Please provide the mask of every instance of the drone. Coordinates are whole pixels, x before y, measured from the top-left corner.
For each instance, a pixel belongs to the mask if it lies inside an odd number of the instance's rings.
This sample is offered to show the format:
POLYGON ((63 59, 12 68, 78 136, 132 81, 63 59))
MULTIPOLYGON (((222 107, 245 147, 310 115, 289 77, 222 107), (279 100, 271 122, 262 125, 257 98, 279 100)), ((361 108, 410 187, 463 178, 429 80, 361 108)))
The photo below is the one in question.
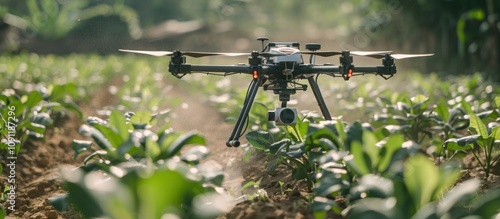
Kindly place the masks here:
POLYGON ((268 37, 260 37, 256 40, 261 41, 262 47, 260 51, 254 51, 250 53, 232 53, 180 51, 148 51, 119 49, 123 52, 137 53, 155 56, 170 56, 169 71, 172 75, 179 79, 190 73, 201 73, 225 76, 236 74, 248 74, 251 81, 240 113, 231 134, 226 143, 226 147, 240 147, 240 139, 246 130, 245 123, 248 123, 248 116, 259 87, 266 91, 269 90, 278 95, 282 106, 268 112, 268 120, 273 121, 279 126, 295 125, 297 121, 297 109, 287 107, 287 103, 296 91, 306 91, 309 86, 298 82, 302 80, 307 80, 325 120, 333 120, 324 100, 317 82, 318 76, 322 74, 334 77, 340 77, 347 81, 354 76, 370 74, 380 76, 386 80, 394 76, 397 72, 395 63, 396 59, 431 56, 434 54, 391 54, 393 51, 320 51, 321 45, 317 43, 309 43, 304 46, 307 51, 301 51, 299 42, 270 42, 268 37), (248 64, 224 65, 198 65, 186 63, 186 56, 197 58, 211 56, 248 56, 248 64), (383 60, 381 66, 354 66, 353 61, 353 56, 364 56, 383 60), (339 56, 339 65, 327 64, 315 64, 316 56, 326 57, 339 56), (304 62, 303 55, 309 55, 309 63, 304 62))

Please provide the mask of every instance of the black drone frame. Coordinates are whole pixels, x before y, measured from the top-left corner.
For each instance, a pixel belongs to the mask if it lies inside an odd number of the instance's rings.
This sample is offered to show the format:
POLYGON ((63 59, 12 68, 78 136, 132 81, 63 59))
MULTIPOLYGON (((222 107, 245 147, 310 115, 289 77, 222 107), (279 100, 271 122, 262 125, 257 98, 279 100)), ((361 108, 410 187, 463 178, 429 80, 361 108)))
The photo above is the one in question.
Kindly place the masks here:
POLYGON ((245 98, 242 109, 236 121, 236 123, 226 143, 227 147, 236 147, 240 146, 240 138, 245 131, 245 123, 247 122, 250 110, 252 106, 259 87, 263 87, 264 90, 272 90, 274 94, 278 95, 281 102, 281 107, 286 108, 291 95, 295 94, 297 90, 307 91, 307 85, 295 82, 300 79, 307 79, 313 93, 325 120, 332 120, 331 116, 317 82, 317 77, 321 74, 328 75, 334 77, 341 77, 345 80, 349 80, 353 76, 371 74, 380 76, 386 79, 392 78, 397 71, 394 60, 415 57, 429 56, 433 54, 390 54, 391 51, 368 52, 344 51, 340 52, 318 51, 321 47, 319 44, 306 44, 307 51, 298 51, 299 43, 263 43, 269 39, 263 37, 257 39, 262 41, 262 52, 255 51, 251 53, 225 53, 166 51, 150 51, 122 50, 120 51, 139 53, 157 56, 171 56, 171 60, 169 64, 169 71, 174 77, 181 78, 187 74, 196 73, 214 74, 224 76, 235 74, 248 74, 253 76, 245 98), (249 55, 248 64, 228 65, 198 65, 186 63, 186 56, 196 57, 213 56, 215 55, 234 56, 249 55), (279 62, 275 63, 269 60, 274 57, 292 55, 274 52, 269 52, 270 48, 281 44, 285 44, 297 48, 296 52, 302 55, 307 54, 311 56, 308 64, 295 62, 279 62), (360 56, 366 56, 374 58, 382 59, 382 65, 378 66, 353 66, 353 55, 360 56), (314 64, 315 56, 329 57, 330 56, 339 55, 339 65, 326 64, 322 65, 318 65, 314 64), (316 81, 314 77, 316 74, 316 81))

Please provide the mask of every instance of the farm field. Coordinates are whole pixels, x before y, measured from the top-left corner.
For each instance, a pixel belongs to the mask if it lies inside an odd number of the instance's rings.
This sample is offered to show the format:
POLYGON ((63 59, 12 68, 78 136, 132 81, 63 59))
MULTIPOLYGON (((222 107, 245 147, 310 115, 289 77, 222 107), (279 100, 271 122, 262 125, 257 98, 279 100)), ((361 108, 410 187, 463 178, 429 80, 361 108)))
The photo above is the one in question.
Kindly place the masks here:
POLYGON ((278 105, 277 97, 260 89, 252 110, 243 146, 239 148, 226 148, 225 143, 245 96, 248 80, 244 74, 227 77, 212 77, 204 75, 188 75, 180 81, 168 74, 167 60, 133 55, 72 55, 65 57, 49 55, 21 54, 13 56, 0 57, 1 90, 0 103, 2 143, 0 147, 2 158, 2 209, 0 216, 10 218, 83 218, 90 217, 135 218, 364 218, 368 215, 380 218, 463 218, 467 216, 493 218, 500 211, 500 125, 500 87, 478 74, 457 77, 401 71, 388 81, 372 76, 355 77, 348 81, 321 75, 320 86, 330 111, 336 118, 329 122, 322 121, 311 91, 297 93, 291 103, 301 112, 297 126, 277 127, 267 120, 267 112, 278 105))

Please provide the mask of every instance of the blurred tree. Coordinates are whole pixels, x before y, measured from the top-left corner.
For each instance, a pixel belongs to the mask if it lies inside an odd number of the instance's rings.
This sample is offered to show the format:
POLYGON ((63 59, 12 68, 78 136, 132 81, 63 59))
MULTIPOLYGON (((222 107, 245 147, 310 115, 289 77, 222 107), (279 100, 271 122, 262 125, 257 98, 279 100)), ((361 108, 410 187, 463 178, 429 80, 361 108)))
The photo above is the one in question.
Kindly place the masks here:
POLYGON ((46 39, 59 39, 66 36, 72 30, 84 21, 101 16, 117 16, 128 25, 129 31, 133 38, 139 38, 141 34, 141 29, 139 25, 137 13, 131 8, 124 4, 123 0, 113 1, 113 3, 100 3, 100 1, 84 0, 73 1, 67 0, 28 0, 24 1, 7 1, 0 6, 1 15, 4 19, 7 17, 15 17, 25 24, 26 31, 30 31, 39 36, 46 39))
POLYGON ((500 69, 499 61, 500 41, 500 2, 493 0, 479 0, 475 1, 465 0, 420 0, 416 1, 404 0, 385 0, 374 3, 368 3, 368 1, 360 0, 360 4, 366 6, 360 8, 360 13, 368 15, 364 18, 361 29, 369 33, 372 40, 398 43, 405 52, 415 52, 436 53, 436 58, 428 59, 434 70, 449 73, 467 74, 476 71, 484 72, 486 76, 493 80, 500 81, 499 73, 500 69))

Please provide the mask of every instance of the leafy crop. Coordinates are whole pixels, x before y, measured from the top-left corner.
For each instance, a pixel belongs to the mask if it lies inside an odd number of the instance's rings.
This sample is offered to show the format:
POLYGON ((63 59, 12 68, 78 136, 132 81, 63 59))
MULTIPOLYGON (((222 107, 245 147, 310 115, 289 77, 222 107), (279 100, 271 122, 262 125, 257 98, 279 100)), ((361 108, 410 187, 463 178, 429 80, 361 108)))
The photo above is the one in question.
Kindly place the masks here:
MULTIPOLYGON (((477 115, 473 113, 469 114, 470 120, 470 125, 469 130, 472 135, 460 138, 452 138, 445 142, 444 147, 459 150, 463 150, 465 149, 471 151, 474 156, 479 163, 479 164, 485 172, 485 177, 488 178, 490 174, 492 167, 497 163, 500 158, 500 127, 498 121, 500 117, 500 112, 496 109, 491 111, 487 111, 487 114, 483 113, 484 117, 484 121, 477 115), (493 122, 484 123, 487 121, 491 121, 493 122)), ((496 106, 500 105, 500 98, 496 97, 496 106)))
POLYGON ((498 209, 496 206, 500 205, 499 191, 495 190, 490 194, 478 196, 477 192, 480 186, 479 180, 473 179, 463 182, 451 190, 448 190, 454 182, 458 178, 459 174, 457 167, 450 166, 445 168, 436 168, 434 164, 427 158, 421 155, 411 157, 405 162, 403 176, 402 178, 385 178, 374 175, 365 175, 359 181, 351 190, 351 195, 359 195, 363 198, 354 201, 348 208, 343 211, 343 215, 349 218, 365 218, 369 215, 379 218, 463 218, 473 216, 481 218, 490 218, 498 213, 498 209))
POLYGON ((16 155, 28 138, 37 139, 43 139, 46 128, 53 124, 54 117, 60 117, 69 110, 80 115, 82 114, 80 108, 73 102, 71 98, 67 99, 63 97, 74 90, 72 84, 62 85, 52 86, 50 90, 42 86, 38 86, 38 90, 19 95, 13 89, 6 89, 0 96, 0 113, 1 117, 0 124, 0 131, 3 137, 0 147, 0 150, 7 150, 7 144, 13 145, 6 141, 16 140, 16 155))
POLYGON ((113 218, 159 218, 170 214, 185 217, 209 217, 222 213, 218 211, 212 212, 206 210, 209 200, 221 198, 214 189, 222 185, 223 174, 209 170, 198 169, 197 164, 208 154, 208 150, 202 145, 206 142, 203 137, 195 133, 178 134, 168 129, 162 129, 156 133, 149 130, 155 119, 148 111, 144 111, 123 115, 117 111, 113 111, 107 121, 94 117, 89 117, 86 124, 79 129, 84 136, 90 137, 93 141, 83 140, 74 140, 73 147, 76 156, 86 154, 83 166, 62 176, 69 194, 52 199, 52 203, 56 206, 68 206, 71 202, 88 217, 96 217, 107 216, 113 218), (188 145, 195 145, 188 150, 180 151, 188 145))

